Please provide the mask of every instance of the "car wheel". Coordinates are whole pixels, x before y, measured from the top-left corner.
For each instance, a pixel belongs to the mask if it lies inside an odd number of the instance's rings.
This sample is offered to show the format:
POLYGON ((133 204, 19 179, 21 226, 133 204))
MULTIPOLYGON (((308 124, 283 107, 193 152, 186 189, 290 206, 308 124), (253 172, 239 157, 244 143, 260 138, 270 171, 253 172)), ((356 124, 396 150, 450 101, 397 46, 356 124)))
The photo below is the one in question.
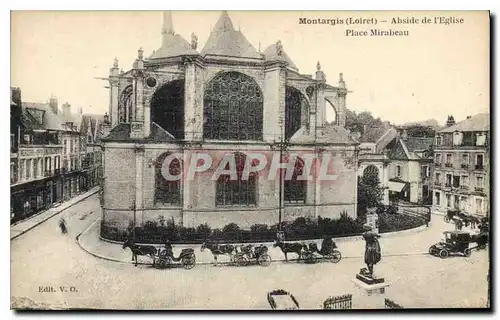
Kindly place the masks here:
POLYGON ((468 249, 465 249, 463 253, 465 257, 470 257, 471 253, 471 249, 467 248, 468 249))
POLYGON ((257 260, 259 265, 264 266, 266 267, 270 265, 272 261, 271 257, 267 254, 261 254, 263 255, 259 256, 258 260, 257 260))
POLYGON ((435 253, 435 248, 436 250, 435 246, 431 246, 429 249, 429 254, 434 255, 435 253))
POLYGON ((444 259, 445 258, 447 258, 449 256, 449 252, 447 250, 443 249, 439 252, 439 256, 444 259))

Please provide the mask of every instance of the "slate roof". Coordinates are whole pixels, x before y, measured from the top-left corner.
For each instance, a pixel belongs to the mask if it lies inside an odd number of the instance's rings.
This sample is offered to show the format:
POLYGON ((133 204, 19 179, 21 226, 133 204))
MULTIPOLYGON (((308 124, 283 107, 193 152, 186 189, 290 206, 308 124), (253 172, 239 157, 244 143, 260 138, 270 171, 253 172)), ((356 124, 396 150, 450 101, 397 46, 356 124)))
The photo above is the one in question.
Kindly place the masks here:
POLYGON ((409 152, 428 150, 430 149, 433 144, 434 140, 434 138, 414 137, 409 137, 405 140, 403 140, 409 152))
POLYGON ((131 130, 130 124, 122 123, 121 123, 112 128, 109 133, 103 140, 124 141, 130 140, 130 136, 131 130))
POLYGON ((282 51, 282 55, 278 57, 277 50, 277 44, 273 44, 268 47, 264 52, 265 60, 268 61, 283 61, 287 63, 291 68, 297 71, 299 70, 292 60, 284 50, 283 48, 282 51))
POLYGON ((218 21, 212 31, 201 53, 203 56, 210 55, 236 57, 262 59, 262 56, 240 31, 235 30, 232 22, 228 15, 227 11, 223 11, 218 21))
POLYGON ((31 130, 43 130, 44 128, 42 124, 37 121, 35 117, 25 108, 22 108, 21 121, 24 128, 31 130))
POLYGON ((48 104, 40 103, 27 102, 23 102, 23 107, 29 109, 36 109, 45 111, 42 125, 45 129, 50 130, 62 131, 67 130, 63 126, 59 114, 55 114, 48 104))
POLYGON ((439 133, 451 133, 457 131, 463 132, 486 131, 490 131, 490 113, 482 113, 473 116, 470 118, 462 121, 454 125, 439 131, 439 133))
POLYGON ((382 124, 384 125, 372 127, 368 127, 366 131, 363 134, 360 139, 360 142, 370 142, 374 143, 376 142, 385 134, 391 129, 390 125, 386 123, 382 124))

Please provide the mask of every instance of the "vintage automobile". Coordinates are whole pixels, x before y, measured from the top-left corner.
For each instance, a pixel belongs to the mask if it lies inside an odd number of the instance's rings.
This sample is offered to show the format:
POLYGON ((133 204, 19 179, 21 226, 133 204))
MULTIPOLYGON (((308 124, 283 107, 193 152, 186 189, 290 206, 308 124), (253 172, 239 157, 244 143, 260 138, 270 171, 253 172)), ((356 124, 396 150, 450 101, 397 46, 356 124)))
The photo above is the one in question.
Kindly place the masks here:
POLYGON ((447 257, 451 254, 460 253, 467 257, 471 255, 470 243, 473 242, 472 236, 468 232, 458 231, 443 231, 444 237, 444 241, 440 241, 439 243, 432 245, 429 249, 429 254, 443 258, 447 257))

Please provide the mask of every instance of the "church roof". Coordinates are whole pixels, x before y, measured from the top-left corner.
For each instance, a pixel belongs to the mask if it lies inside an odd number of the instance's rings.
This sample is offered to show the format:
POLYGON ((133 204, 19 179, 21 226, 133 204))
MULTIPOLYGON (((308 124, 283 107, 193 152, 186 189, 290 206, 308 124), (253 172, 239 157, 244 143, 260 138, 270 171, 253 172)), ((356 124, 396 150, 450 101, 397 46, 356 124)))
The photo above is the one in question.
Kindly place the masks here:
POLYGON ((224 56, 261 59, 262 58, 260 54, 245 37, 240 31, 235 30, 232 22, 228 15, 227 11, 223 11, 218 21, 212 31, 201 53, 203 56, 210 55, 224 56))
POLYGON ((308 143, 315 138, 317 143, 323 144, 327 144, 356 145, 357 143, 349 136, 349 132, 341 126, 337 125, 330 125, 325 127, 318 130, 316 138, 312 132, 306 133, 304 126, 300 129, 294 134, 290 140, 291 143, 295 143, 299 144, 304 143, 308 143))
POLYGON ((199 53, 191 47, 191 45, 180 35, 175 33, 172 20, 171 12, 167 11, 163 15, 162 41, 162 46, 157 50, 152 53, 149 59, 159 59, 178 56, 185 55, 195 55, 199 53))
POLYGON ((298 69, 294 63, 291 59, 283 49, 283 47, 279 48, 280 44, 279 42, 269 46, 264 52, 265 60, 270 61, 283 61, 287 63, 291 68, 298 71, 298 69), (278 51, 281 51, 281 55, 278 55, 278 51))

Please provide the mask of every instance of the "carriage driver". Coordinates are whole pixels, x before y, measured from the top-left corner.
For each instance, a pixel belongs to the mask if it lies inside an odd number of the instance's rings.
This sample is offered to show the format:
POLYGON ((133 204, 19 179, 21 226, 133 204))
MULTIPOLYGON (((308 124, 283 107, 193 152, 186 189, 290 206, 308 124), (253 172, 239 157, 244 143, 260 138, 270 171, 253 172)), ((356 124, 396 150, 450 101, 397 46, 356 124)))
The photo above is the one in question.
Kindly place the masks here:
POLYGON ((165 249, 165 256, 172 257, 173 255, 173 249, 170 241, 166 236, 165 239, 164 243, 165 249))

